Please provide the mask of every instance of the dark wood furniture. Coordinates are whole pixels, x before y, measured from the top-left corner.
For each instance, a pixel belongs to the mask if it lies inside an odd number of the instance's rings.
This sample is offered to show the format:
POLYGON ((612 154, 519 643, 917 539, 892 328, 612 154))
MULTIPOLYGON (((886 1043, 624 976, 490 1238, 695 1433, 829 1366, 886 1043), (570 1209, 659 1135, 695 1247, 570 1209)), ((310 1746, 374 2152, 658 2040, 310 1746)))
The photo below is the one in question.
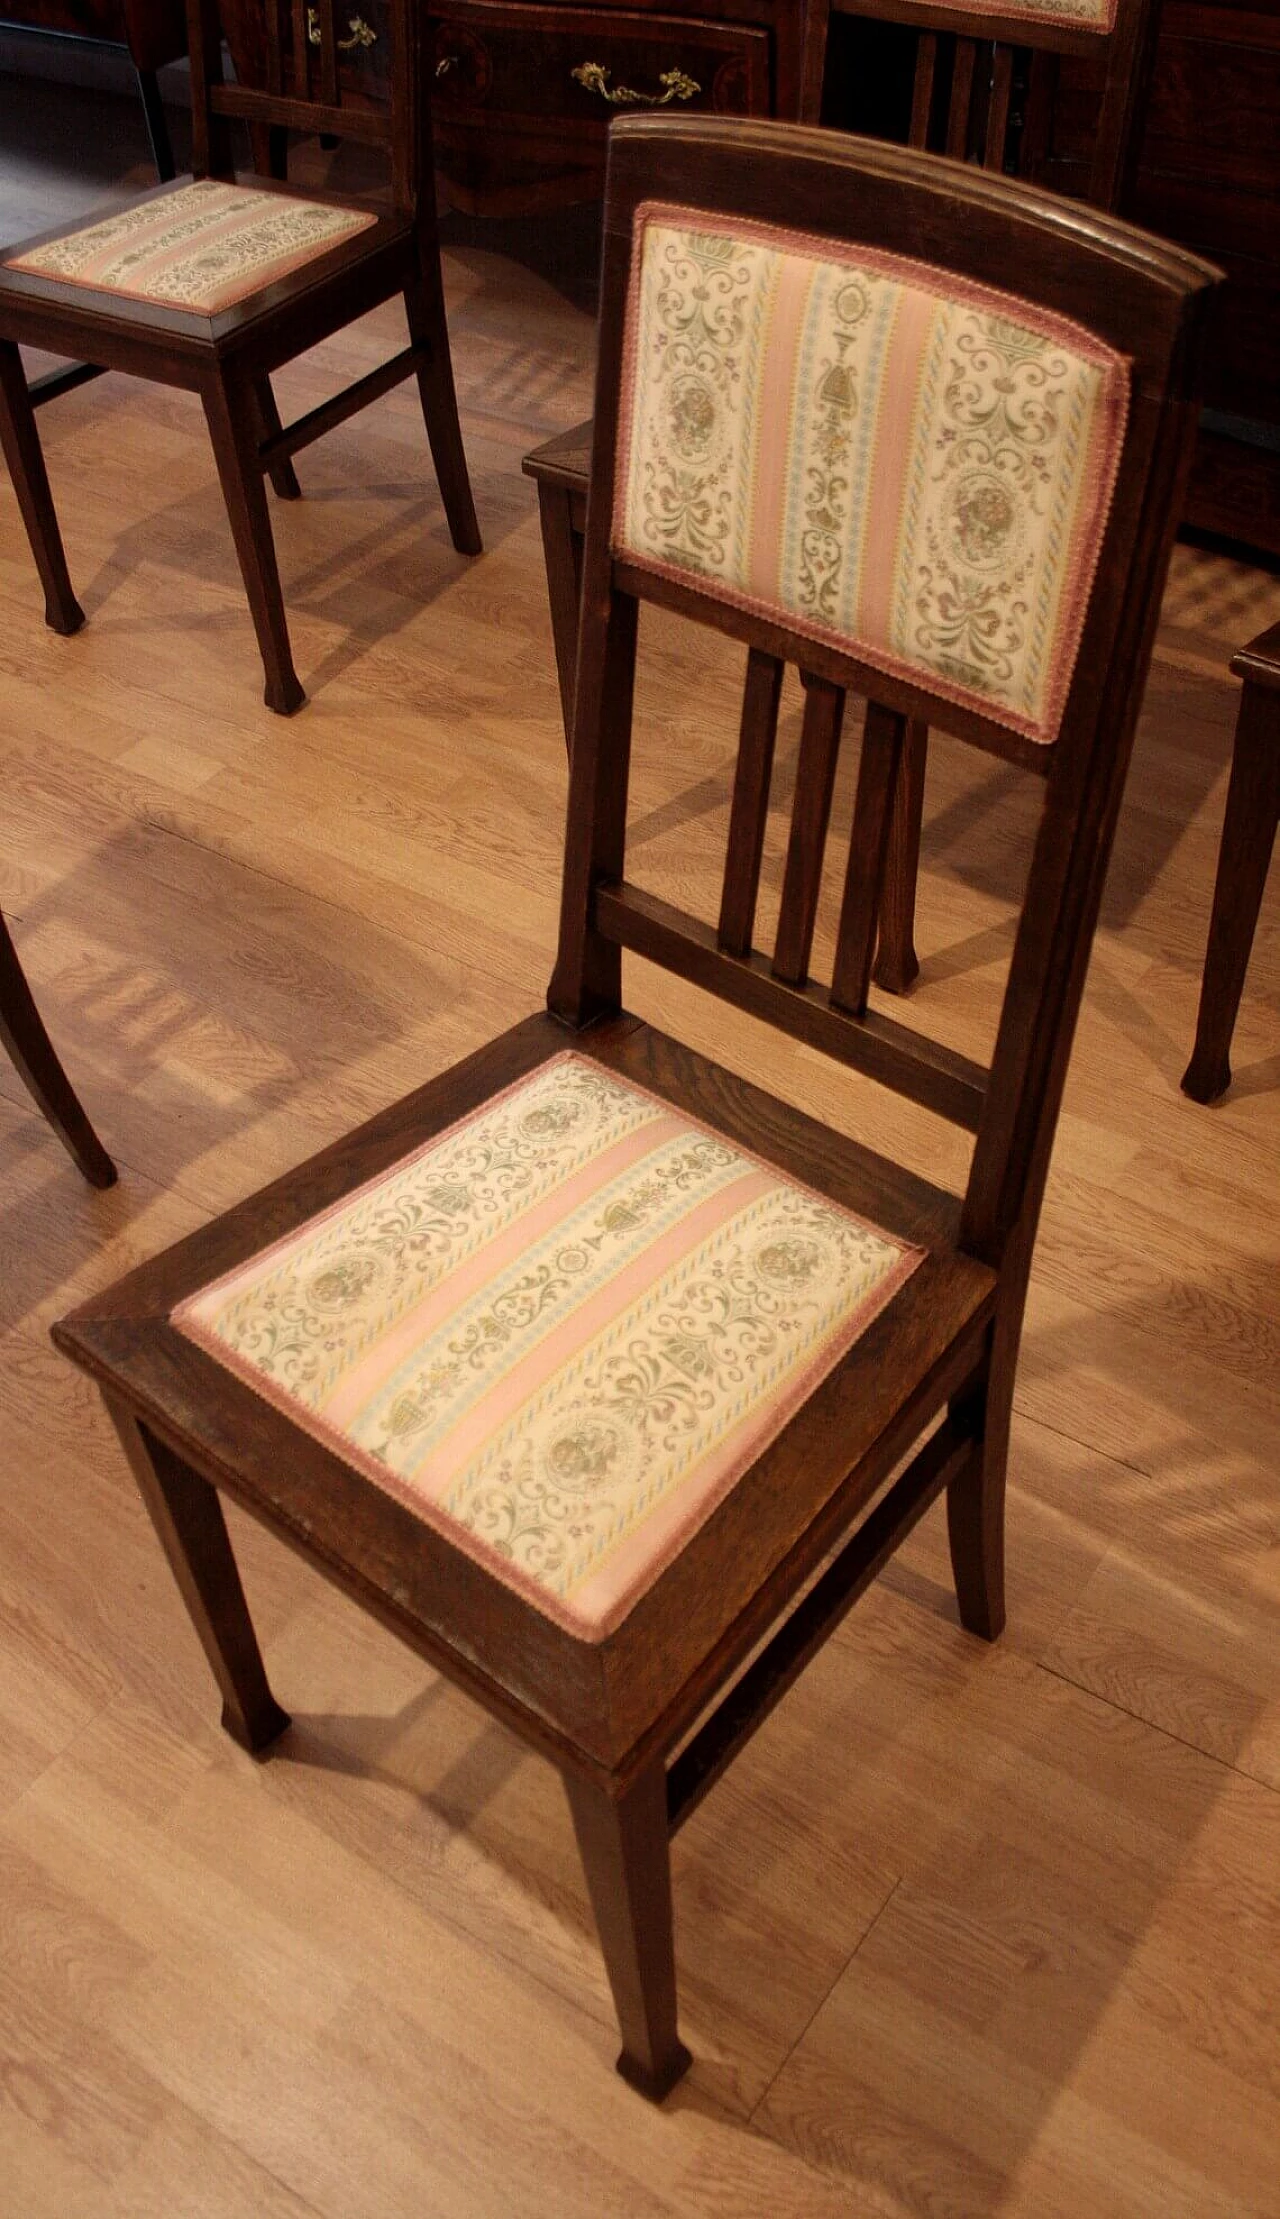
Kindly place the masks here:
POLYGON ((134 67, 158 177, 165 181, 175 175, 172 148, 157 79, 157 70, 187 53, 186 15, 181 0, 0 0, 0 26, 96 45, 124 46, 134 67))
MULTIPOLYGON (((286 0, 272 0, 265 87, 226 83, 216 0, 190 0, 194 175, 322 210, 359 207, 266 178, 236 179, 231 151, 234 118, 262 131, 305 127, 385 148, 389 154, 392 206, 346 238, 226 306, 206 314, 15 267, 11 258, 88 228, 67 226, 0 257, 0 435, 44 588, 48 623, 69 634, 85 621, 70 582, 18 348, 20 342, 195 391, 202 399, 266 676, 265 700, 286 715, 306 698, 293 666, 263 478, 268 474, 282 498, 299 494, 291 459, 299 450, 411 375, 416 379, 454 546, 475 554, 480 545, 458 420, 443 299, 431 177, 427 26, 413 0, 390 0, 393 54, 387 105, 343 99, 333 0, 318 0, 308 19, 321 41, 295 50, 286 0), (271 372, 397 293, 403 295, 411 343, 390 361, 285 429, 269 385, 271 372)), ((131 205, 158 204, 185 188, 179 182, 131 205)))
POLYGON ((116 1171, 67 1078, 36 1007, 5 920, 0 915, 0 1038, 25 1086, 87 1180, 96 1187, 107 1188, 116 1181, 116 1171))
MULTIPOLYGON (((1150 58, 1154 0, 1118 0, 1110 34, 993 8, 956 7, 920 0, 808 0, 804 113, 818 118, 830 13, 899 25, 916 33, 908 143, 1006 173, 1035 175, 1044 163, 1055 88, 1050 66, 1062 55, 1085 54, 1103 70, 1086 196, 1099 207, 1117 208, 1130 180, 1150 58)), ((579 469, 590 453, 590 426, 584 425, 532 452, 523 465, 539 486, 540 516, 566 735, 570 732, 576 612, 569 581, 580 572, 580 540, 586 488, 579 469)), ((919 973, 914 924, 928 729, 914 725, 903 752, 885 875, 874 980, 888 992, 905 993, 919 973)))
MULTIPOLYGON (((221 1491, 268 1526, 562 1770, 622 2029, 621 2072, 650 2098, 662 2097, 690 2061, 677 2031, 668 1841, 932 1501, 945 1491, 961 1619, 988 1639, 1003 1625, 1003 1501, 1015 1361, 1034 1239, 1073 1031, 1152 640, 1194 422, 1191 391, 1209 267, 1109 220, 918 153, 786 125, 632 119, 617 127, 610 150, 596 412, 560 939, 546 1014, 531 1019, 60 1323, 54 1339, 101 1386, 223 1696, 223 1724, 250 1750, 263 1750, 288 1724, 269 1689, 222 1520, 221 1491), (571 1630, 443 1517, 418 1513, 320 1426, 294 1416, 283 1386, 257 1388, 173 1320, 175 1306, 329 1212, 555 1056, 570 1046, 592 1072, 634 1082, 761 1160, 926 1252, 877 1315, 696 1525, 658 1555, 637 1598, 593 1640, 571 1630), (930 253, 942 288, 1003 278, 1036 317, 1078 318, 1128 385, 1129 407, 1097 562, 1055 741, 1035 746, 1005 723, 943 698, 923 674, 889 676, 840 639, 826 644, 610 550, 626 310, 637 210, 656 198, 689 212, 713 241, 784 209, 820 259, 851 241, 895 258, 930 253), (1045 778, 1045 802, 990 1070, 865 1008, 895 767, 910 717, 923 717, 1045 778), (627 880, 625 855, 633 677, 640 603, 658 603, 746 644, 750 651, 718 932, 627 880), (622 1010, 623 948, 666 967, 976 1133, 965 1195, 952 1195, 793 1110, 622 1010), (809 679, 778 938, 772 959, 751 945, 780 681, 789 661, 809 679), (845 694, 869 700, 832 987, 807 976, 845 694)), ((341 1247, 315 1299, 347 1299, 341 1247)), ((466 1206, 449 1185, 431 1207, 466 1206)), ((676 1349, 695 1383, 702 1358, 676 1349)))
POLYGON ((1280 627, 1277 623, 1234 657, 1230 668, 1243 680, 1193 1054, 1181 1083, 1184 1092, 1197 1102, 1212 1103, 1231 1086, 1230 1047, 1280 817, 1280 627))

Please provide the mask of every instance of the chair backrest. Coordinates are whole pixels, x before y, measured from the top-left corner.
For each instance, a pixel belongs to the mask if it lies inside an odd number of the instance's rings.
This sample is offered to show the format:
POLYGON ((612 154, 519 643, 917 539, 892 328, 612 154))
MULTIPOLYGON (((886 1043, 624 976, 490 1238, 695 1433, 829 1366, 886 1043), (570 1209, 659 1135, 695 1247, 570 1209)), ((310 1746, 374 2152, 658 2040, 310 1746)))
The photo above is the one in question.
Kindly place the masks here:
POLYGON ((1035 1218, 1194 431, 1193 381, 1203 306, 1218 273, 1182 250, 1003 178, 878 142, 783 124, 628 119, 611 133, 598 365, 560 943, 549 1006, 575 1025, 620 1006, 622 948, 632 949, 977 1133, 961 1231, 966 1246, 992 1263, 1035 1218), (893 789, 908 719, 915 717, 1046 776, 1046 794, 990 1070, 866 1006, 893 789), (637 609, 652 601, 746 643, 749 653, 719 921, 715 928, 626 881, 625 847, 637 609), (771 958, 752 946, 782 665, 798 665, 808 683, 776 942, 771 958), (846 691, 868 702, 832 982, 820 986, 809 971, 846 691))
POLYGON ((430 42, 428 18, 414 0, 380 0, 376 33, 363 15, 331 0, 187 0, 193 111, 193 170, 196 175, 229 176, 235 168, 231 121, 238 118, 256 129, 292 129, 384 148, 388 155, 395 207, 411 213, 431 194, 432 170, 430 127, 430 42), (222 42, 225 18, 237 61, 237 82, 226 82, 222 42))
MULTIPOLYGON (((1059 57, 1073 55, 1096 61, 1102 72, 1101 96, 1093 138, 1086 198, 1099 207, 1114 209, 1122 204, 1136 152, 1153 44, 1155 0, 1003 0, 997 5, 956 5, 950 0, 809 0, 821 18, 828 13, 905 25, 917 31, 909 145, 979 162, 987 168, 1035 178, 1046 154, 1059 57)), ((815 57, 825 48, 825 28, 810 28, 807 45, 815 57)))

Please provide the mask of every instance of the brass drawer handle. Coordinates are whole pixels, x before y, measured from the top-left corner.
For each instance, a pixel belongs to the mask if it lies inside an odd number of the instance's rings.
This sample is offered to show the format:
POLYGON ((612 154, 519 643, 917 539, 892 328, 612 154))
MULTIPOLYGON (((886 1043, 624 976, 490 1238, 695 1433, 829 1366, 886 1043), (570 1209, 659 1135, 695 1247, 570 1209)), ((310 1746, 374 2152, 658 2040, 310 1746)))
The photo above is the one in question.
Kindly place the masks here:
MULTIPOLYGON (((366 49, 377 43, 378 35, 361 15, 353 15, 348 20, 349 37, 335 41, 339 52, 348 52, 359 49, 366 49)), ((316 8, 312 6, 307 8, 307 35, 310 44, 319 47, 323 41, 316 8)))
POLYGON ((604 101, 611 105, 637 104, 663 106, 677 100, 688 101, 702 89, 698 83, 678 68, 660 73, 659 82, 666 89, 660 94, 647 93, 620 86, 614 89, 607 88, 608 70, 597 62, 586 62, 572 69, 571 76, 589 91, 597 92, 604 101))

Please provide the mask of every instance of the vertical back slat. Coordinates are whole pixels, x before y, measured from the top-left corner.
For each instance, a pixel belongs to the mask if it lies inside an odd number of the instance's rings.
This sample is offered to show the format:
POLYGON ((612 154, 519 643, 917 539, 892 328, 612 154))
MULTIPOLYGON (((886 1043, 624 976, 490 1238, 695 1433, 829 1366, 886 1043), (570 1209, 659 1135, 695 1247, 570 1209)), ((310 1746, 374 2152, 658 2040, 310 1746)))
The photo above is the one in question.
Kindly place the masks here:
POLYGON ((283 57, 288 31, 288 13, 287 0, 268 0, 266 12, 266 71, 268 92, 280 97, 285 92, 283 57))
POLYGON ((913 86, 912 109, 909 132, 909 145, 927 150, 928 144, 938 57, 938 39, 935 33, 923 33, 918 37, 913 86))
POLYGON ((1014 50, 1008 43, 998 42, 995 46, 987 120, 983 161, 986 168, 1001 171, 1004 165, 1013 76, 1014 50))
POLYGON ((977 53, 977 41, 967 38, 957 38, 955 47, 945 147, 945 152, 953 158, 964 159, 968 151, 969 123, 977 53))
POLYGON ((292 39, 295 97, 305 99, 311 97, 311 52, 309 34, 307 0, 292 0, 292 39))
POLYGON ((780 660, 753 647, 748 658, 718 932, 719 945, 729 953, 742 957, 751 952, 784 666, 780 660))
POLYGON ((807 981, 845 701, 844 690, 812 674, 805 674, 806 697, 785 876, 772 972, 782 982, 800 986, 807 981))
POLYGON ((881 893, 898 771, 906 728, 906 717, 871 700, 867 705, 850 847, 831 989, 831 1003, 859 1016, 865 1014, 876 938, 881 893))
POLYGON ((320 36, 319 53, 321 98, 326 103, 336 106, 340 101, 336 36, 334 13, 334 0, 315 0, 309 16, 314 15, 320 36))

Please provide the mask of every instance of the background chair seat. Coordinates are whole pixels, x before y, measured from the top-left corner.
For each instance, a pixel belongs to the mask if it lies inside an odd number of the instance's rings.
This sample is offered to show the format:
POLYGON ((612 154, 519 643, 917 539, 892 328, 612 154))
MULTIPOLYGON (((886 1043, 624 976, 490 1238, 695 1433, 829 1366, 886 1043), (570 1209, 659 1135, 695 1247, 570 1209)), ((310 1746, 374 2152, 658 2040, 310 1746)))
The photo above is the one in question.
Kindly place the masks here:
POLYGON ((208 178, 175 185, 106 216, 9 252, 3 266, 109 295, 144 300, 212 316, 309 263, 377 221, 372 212, 255 189, 237 182, 208 178))

